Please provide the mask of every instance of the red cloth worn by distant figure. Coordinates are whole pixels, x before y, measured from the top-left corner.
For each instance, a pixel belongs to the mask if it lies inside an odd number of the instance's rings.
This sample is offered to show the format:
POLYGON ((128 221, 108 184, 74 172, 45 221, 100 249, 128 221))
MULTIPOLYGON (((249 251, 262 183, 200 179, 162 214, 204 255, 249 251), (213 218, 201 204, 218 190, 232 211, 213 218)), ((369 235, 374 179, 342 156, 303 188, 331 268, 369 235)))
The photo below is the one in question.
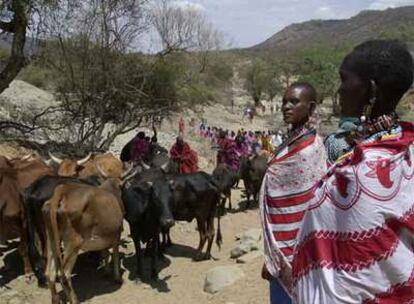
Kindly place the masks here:
POLYGON ((182 145, 174 144, 170 151, 170 156, 172 160, 176 162, 179 166, 179 172, 185 174, 194 173, 198 171, 198 157, 196 152, 190 148, 190 147, 186 142, 182 145))
POLYGON ((183 118, 182 117, 179 121, 179 132, 180 134, 184 134, 185 128, 185 123, 183 118))
POLYGON ((148 155, 150 151, 150 145, 145 139, 135 138, 133 143, 132 150, 132 158, 134 161, 138 161, 145 160, 145 159, 148 155))
POLYGON ((239 167, 239 156, 237 152, 237 147, 236 142, 228 138, 219 138, 217 143, 219 148, 219 150, 217 154, 217 165, 222 164, 222 163, 227 165, 234 171, 238 171, 239 167))

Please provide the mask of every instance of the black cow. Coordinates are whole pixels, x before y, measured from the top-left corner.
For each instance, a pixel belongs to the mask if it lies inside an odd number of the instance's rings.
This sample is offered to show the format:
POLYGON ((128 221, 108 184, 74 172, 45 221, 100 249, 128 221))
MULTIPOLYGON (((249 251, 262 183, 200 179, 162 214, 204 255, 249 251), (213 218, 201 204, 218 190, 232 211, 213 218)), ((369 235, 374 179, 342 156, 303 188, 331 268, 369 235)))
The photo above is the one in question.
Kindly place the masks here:
MULTIPOLYGON (((208 174, 204 172, 197 173, 176 175, 168 178, 168 187, 163 186, 163 191, 166 191, 164 198, 166 203, 168 202, 172 203, 172 207, 174 219, 180 221, 186 221, 190 222, 196 218, 200 239, 197 256, 193 259, 197 260, 211 259, 211 249, 215 234, 214 225, 214 219, 220 204, 220 193, 212 177, 208 174), (207 249, 205 255, 202 252, 207 240, 207 249)), ((222 238, 220 226, 220 215, 218 212, 218 224, 216 240, 216 244, 220 248, 222 242, 222 238)))
POLYGON ((158 279, 157 261, 159 254, 159 235, 162 229, 166 230, 170 228, 174 223, 171 207, 171 203, 167 197, 169 190, 167 189, 169 185, 160 170, 150 170, 144 172, 140 177, 126 184, 122 192, 122 198, 126 212, 125 218, 129 224, 132 238, 135 246, 137 263, 135 277, 136 282, 143 278, 143 256, 140 242, 146 243, 148 250, 150 243, 152 252, 151 269, 151 279, 158 279))
POLYGON ((261 186, 267 167, 267 157, 261 155, 251 158, 241 158, 240 176, 243 181, 246 190, 247 200, 247 208, 251 207, 250 206, 250 197, 253 196, 254 202, 258 203, 258 196, 261 186))
POLYGON ((42 208, 45 202, 49 200, 53 196, 55 188, 59 185, 69 183, 81 183, 95 186, 99 185, 98 177, 90 177, 81 179, 72 177, 48 176, 43 176, 22 192, 23 205, 25 212, 27 224, 26 225, 26 231, 28 242, 28 247, 29 259, 34 273, 38 281, 39 286, 46 286, 45 270, 46 250, 46 230, 43 219, 42 208), (36 234, 38 235, 41 245, 41 253, 39 253, 36 247, 36 234))
POLYGON ((224 196, 221 203, 221 207, 224 211, 226 199, 230 200, 229 201, 229 210, 233 209, 232 208, 231 195, 231 190, 237 183, 239 179, 239 172, 236 172, 229 167, 225 164, 219 164, 212 173, 212 177, 215 183, 220 191, 224 196))

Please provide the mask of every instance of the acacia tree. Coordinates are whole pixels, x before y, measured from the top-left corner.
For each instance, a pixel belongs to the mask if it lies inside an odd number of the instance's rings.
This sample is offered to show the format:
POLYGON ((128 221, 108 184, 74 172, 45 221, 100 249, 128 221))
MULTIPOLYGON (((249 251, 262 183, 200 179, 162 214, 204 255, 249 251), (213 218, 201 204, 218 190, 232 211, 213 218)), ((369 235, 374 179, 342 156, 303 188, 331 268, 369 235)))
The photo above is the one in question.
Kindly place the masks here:
POLYGON ((260 59, 256 59, 250 64, 245 72, 245 81, 244 86, 245 88, 252 98, 256 107, 259 106, 259 103, 264 93, 266 87, 266 83, 268 80, 266 65, 264 61, 260 59))
POLYGON ((183 7, 170 0, 155 0, 150 7, 150 24, 160 45, 160 49, 156 55, 163 57, 173 54, 189 54, 186 58, 189 64, 186 65, 192 68, 187 70, 184 84, 190 83, 201 74, 205 72, 210 60, 214 53, 222 47, 224 39, 222 33, 215 28, 201 11, 191 6, 183 7))
POLYGON ((138 0, 67 0, 60 2, 59 6, 48 8, 43 27, 43 34, 54 39, 49 39, 43 50, 43 61, 55 74, 56 94, 60 102, 61 117, 55 124, 64 127, 63 135, 68 141, 91 148, 107 149, 117 136, 135 129, 144 123, 169 114, 176 104, 174 92, 174 78, 166 74, 173 72, 163 68, 162 64, 148 56, 131 52, 134 44, 138 43, 139 35, 148 30, 145 7, 146 1, 138 0))
POLYGON ((320 46, 319 48, 303 50, 298 54, 298 58, 302 58, 301 61, 299 76, 299 80, 309 82, 314 86, 318 93, 318 102, 321 103, 329 97, 332 101, 334 114, 338 114, 339 108, 337 97, 337 90, 339 86, 339 79, 338 72, 341 61, 347 51, 346 47, 338 49, 326 46, 320 46))
POLYGON ((30 16, 31 8, 31 1, 27 0, 11 0, 7 1, 0 1, 0 8, 1 13, 0 22, 0 26, 1 34, 7 33, 13 35, 13 37, 10 55, 4 68, 0 72, 0 93, 4 91, 14 79, 24 66, 26 61, 24 54, 24 49, 26 38, 26 34, 30 16))

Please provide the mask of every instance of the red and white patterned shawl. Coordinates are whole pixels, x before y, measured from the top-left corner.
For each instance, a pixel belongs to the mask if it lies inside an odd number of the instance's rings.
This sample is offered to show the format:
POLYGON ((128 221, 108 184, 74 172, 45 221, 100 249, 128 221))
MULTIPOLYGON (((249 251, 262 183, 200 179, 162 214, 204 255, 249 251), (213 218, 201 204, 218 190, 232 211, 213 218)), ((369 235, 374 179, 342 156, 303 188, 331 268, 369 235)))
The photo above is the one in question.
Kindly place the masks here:
POLYGON ((297 303, 317 304, 388 303, 414 303, 414 125, 407 123, 401 123, 402 133, 393 137, 384 138, 379 142, 358 145, 352 155, 331 168, 316 190, 304 219, 294 256, 293 267, 294 291, 297 303))
POLYGON ((326 173, 326 155, 322 140, 314 130, 300 136, 286 148, 277 154, 275 158, 270 162, 262 184, 259 200, 264 237, 265 262, 268 270, 273 277, 278 278, 288 293, 290 289, 291 273, 291 262, 296 239, 303 217, 308 206, 308 202, 313 195, 314 184, 326 173))

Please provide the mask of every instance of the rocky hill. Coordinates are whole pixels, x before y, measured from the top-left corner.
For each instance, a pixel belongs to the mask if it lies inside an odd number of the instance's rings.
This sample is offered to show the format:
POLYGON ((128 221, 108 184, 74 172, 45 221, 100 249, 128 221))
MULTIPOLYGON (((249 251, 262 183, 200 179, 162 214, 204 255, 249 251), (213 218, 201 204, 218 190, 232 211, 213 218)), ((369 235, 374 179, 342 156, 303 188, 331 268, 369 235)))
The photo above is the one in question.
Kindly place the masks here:
POLYGON ((340 46, 346 44, 356 44, 369 39, 381 37, 385 33, 394 32, 402 27, 414 29, 414 6, 407 6, 381 11, 364 11, 349 19, 341 20, 314 20, 298 24, 293 24, 288 26, 265 41, 248 49, 251 51, 264 51, 269 50, 280 53, 306 48, 322 44, 334 46, 340 46))

